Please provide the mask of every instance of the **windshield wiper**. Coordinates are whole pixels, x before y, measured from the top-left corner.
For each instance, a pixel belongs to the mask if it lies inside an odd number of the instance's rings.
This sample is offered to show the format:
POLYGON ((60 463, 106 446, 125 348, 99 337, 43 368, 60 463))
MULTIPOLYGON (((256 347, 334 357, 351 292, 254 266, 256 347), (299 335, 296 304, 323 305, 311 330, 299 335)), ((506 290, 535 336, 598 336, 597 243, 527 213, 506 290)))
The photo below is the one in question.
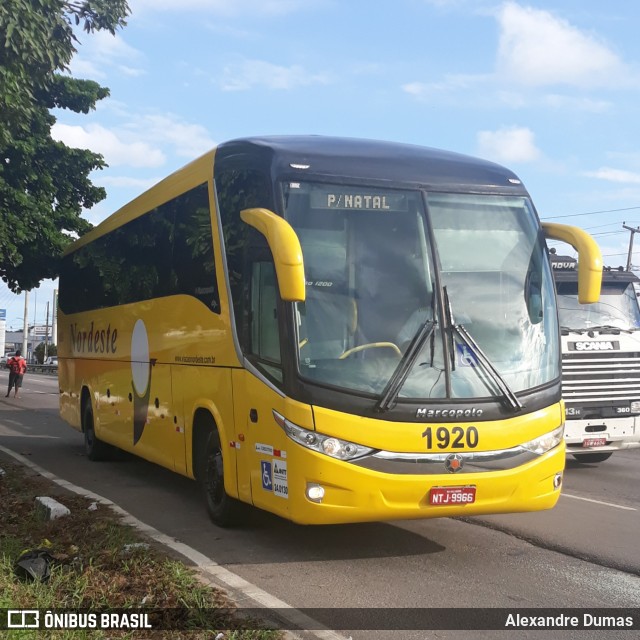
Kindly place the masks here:
POLYGON ((453 318, 452 308, 446 287, 443 287, 449 324, 453 330, 471 351, 476 357, 479 362, 489 374, 493 381, 502 393, 505 400, 510 407, 515 411, 519 411, 524 408, 522 404, 499 372, 470 334, 464 326, 455 322, 453 318))
POLYGON ((374 407, 375 411, 382 412, 387 411, 394 402, 410 371, 417 357, 425 344, 434 333, 437 322, 428 318, 421 326, 413 338, 393 374, 382 393, 381 397, 374 407))
POLYGON ((587 331, 597 331, 602 333, 606 333, 625 332, 631 333, 632 331, 631 329, 627 329, 612 325, 596 325, 588 327, 587 331))
POLYGON ((581 328, 576 328, 565 326, 560 326, 560 329, 563 334, 567 334, 573 332, 581 335, 587 331, 587 329, 581 328))

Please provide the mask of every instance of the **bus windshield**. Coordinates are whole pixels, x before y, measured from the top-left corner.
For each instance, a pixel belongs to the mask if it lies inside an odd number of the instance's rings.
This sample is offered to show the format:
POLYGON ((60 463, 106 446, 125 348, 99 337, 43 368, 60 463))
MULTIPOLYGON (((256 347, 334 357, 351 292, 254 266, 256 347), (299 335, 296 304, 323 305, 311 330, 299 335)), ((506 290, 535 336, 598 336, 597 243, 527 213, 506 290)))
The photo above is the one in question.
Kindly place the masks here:
POLYGON ((433 193, 302 182, 284 184, 285 216, 299 236, 304 257, 307 295, 304 303, 296 303, 299 373, 308 381, 381 397, 393 385, 398 399, 457 398, 483 398, 503 395, 505 384, 514 393, 544 384, 559 377, 557 323, 551 273, 534 213, 526 197, 433 193), (409 346, 416 352, 405 358, 409 346))
POLYGON ((617 285, 603 285, 599 302, 588 304, 579 304, 577 297, 577 283, 573 282, 557 283, 558 299, 558 307, 561 326, 574 330, 584 330, 595 329, 599 327, 609 327, 624 330, 636 330, 640 328, 640 311, 635 289, 632 283, 621 283, 617 285))

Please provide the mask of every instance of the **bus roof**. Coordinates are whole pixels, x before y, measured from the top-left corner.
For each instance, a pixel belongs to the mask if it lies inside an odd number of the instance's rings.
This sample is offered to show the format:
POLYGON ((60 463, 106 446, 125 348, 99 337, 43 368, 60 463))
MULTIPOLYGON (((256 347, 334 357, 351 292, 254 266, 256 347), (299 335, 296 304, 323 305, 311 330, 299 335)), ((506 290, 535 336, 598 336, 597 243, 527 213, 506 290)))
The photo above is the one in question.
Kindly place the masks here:
POLYGON ((216 163, 232 162, 237 158, 254 158, 256 168, 262 167, 272 175, 282 176, 293 175, 300 179, 305 170, 293 168, 307 165, 313 174, 331 177, 344 181, 350 178, 396 182, 431 188, 497 193, 498 192, 526 195, 526 191, 516 175, 504 167, 488 161, 452 152, 409 144, 361 139, 309 135, 305 136, 269 136, 237 139, 221 144, 216 151, 216 163))
POLYGON ((269 176, 301 180, 304 176, 304 165, 315 176, 322 176, 337 182, 345 182, 351 179, 385 183, 400 183, 404 185, 457 192, 496 193, 527 196, 526 190, 516 175, 504 167, 488 161, 452 152, 409 144, 360 139, 313 135, 297 136, 289 135, 239 138, 223 143, 174 172, 118 210, 66 248, 64 253, 68 254, 126 222, 145 213, 185 190, 210 180, 214 160, 216 167, 243 167, 259 169, 269 176))

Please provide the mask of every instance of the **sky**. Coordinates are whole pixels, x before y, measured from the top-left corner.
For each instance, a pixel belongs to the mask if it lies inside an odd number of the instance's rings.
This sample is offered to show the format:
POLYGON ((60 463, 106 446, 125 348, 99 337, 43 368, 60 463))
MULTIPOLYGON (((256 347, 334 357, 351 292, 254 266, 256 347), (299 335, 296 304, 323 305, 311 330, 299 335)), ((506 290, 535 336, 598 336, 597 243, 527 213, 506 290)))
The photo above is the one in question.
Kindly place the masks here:
MULTIPOLYGON (((510 167, 525 184, 542 220, 573 224, 591 232, 600 245, 606 266, 626 265, 631 233, 622 226, 640 227, 640 5, 626 0, 503 1, 479 0, 373 0, 362 2, 341 0, 129 0, 131 11, 127 26, 114 37, 107 33, 79 34, 80 44, 70 66, 71 76, 96 80, 111 91, 88 116, 58 110, 52 136, 60 141, 103 154, 109 167, 91 175, 94 183, 106 187, 107 198, 83 214, 94 225, 167 175, 219 143, 238 137, 268 134, 323 134, 405 142, 478 156, 510 167)), ((57 281, 46 281, 29 294, 28 322, 45 323, 47 301, 51 311, 57 281)), ((16 296, 0 284, 0 309, 6 309, 6 327, 21 328, 24 315, 24 294, 16 296)), ((640 269, 640 235, 634 236, 633 267, 640 269)), ((558 253, 576 255, 566 244, 558 253)))

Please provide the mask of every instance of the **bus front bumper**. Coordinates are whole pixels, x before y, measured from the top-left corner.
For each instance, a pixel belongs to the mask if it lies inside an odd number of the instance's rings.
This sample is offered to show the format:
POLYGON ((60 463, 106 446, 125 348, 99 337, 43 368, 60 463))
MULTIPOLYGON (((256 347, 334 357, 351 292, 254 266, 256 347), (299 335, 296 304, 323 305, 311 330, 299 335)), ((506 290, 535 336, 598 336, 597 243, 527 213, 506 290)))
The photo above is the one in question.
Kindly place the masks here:
POLYGON ((405 473, 397 474, 385 473, 327 457, 300 447, 290 448, 288 464, 291 471, 288 489, 288 499, 291 503, 288 517, 300 524, 330 524, 405 519, 466 516, 544 510, 552 508, 559 498, 565 459, 565 444, 561 444, 553 449, 520 466, 505 470, 474 473, 444 473, 412 474, 405 473), (445 495, 446 504, 433 504, 432 494, 445 495))

